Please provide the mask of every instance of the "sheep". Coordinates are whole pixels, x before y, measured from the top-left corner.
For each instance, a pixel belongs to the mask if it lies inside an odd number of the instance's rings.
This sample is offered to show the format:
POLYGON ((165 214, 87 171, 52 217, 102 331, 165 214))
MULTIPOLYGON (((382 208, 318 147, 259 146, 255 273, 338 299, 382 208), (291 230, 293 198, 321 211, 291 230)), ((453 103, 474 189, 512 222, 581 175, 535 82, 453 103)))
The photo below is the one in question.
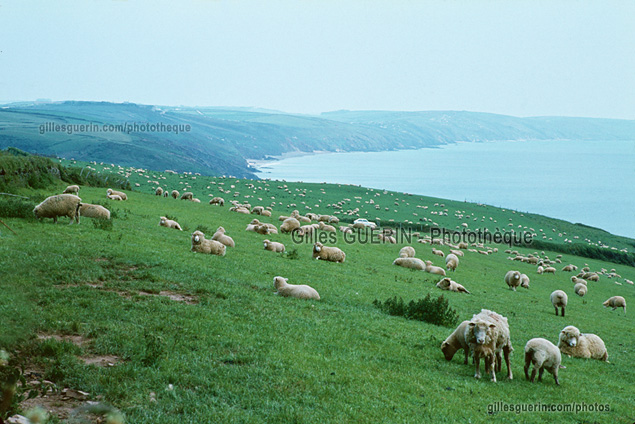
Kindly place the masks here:
POLYGON ((196 198, 192 198, 191 201, 195 203, 201 203, 200 199, 196 198))
POLYGON ((427 260, 429 261, 425 261, 426 266, 425 270, 426 272, 438 275, 446 276, 446 271, 442 268, 437 266, 433 266, 431 261, 427 260))
POLYGON ((573 270, 573 266, 571 265, 567 265, 562 268, 562 271, 568 272, 572 272, 573 270))
POLYGON ((315 242, 313 249, 313 258, 317 260, 321 259, 323 260, 341 263, 345 262, 346 254, 340 249, 336 247, 328 247, 319 242, 315 242))
POLYGON ((409 246, 405 246, 399 250, 399 257, 402 258, 414 258, 415 256, 415 250, 413 247, 409 246))
POLYGON ((506 274, 504 278, 505 282, 510 288, 511 290, 516 291, 516 288, 520 286, 521 284, 521 273, 518 271, 509 270, 506 274))
POLYGON ((623 296, 614 296, 603 302, 603 307, 612 307, 612 311, 620 307, 622 307, 625 315, 625 312, 626 302, 623 296))
POLYGON ((104 207, 100 205, 96 205, 84 203, 81 203, 79 211, 81 216, 90 218, 101 219, 106 219, 106 220, 110 219, 110 211, 104 207))
POLYGON ((435 256, 436 255, 443 257, 445 256, 444 252, 440 250, 438 250, 434 248, 432 248, 432 252, 435 256))
POLYGON ((69 194, 61 194, 59 195, 54 195, 47 198, 33 209, 33 213, 38 220, 42 218, 53 218, 55 224, 58 216, 66 216, 70 218, 69 224, 72 224, 74 219, 78 225, 80 222, 80 216, 81 198, 75 195, 69 194))
POLYGON ((346 234, 347 233, 351 234, 353 233, 353 229, 351 227, 345 226, 340 226, 339 229, 341 232, 346 234))
POLYGON ((119 196, 123 201, 127 200, 127 196, 124 192, 116 191, 113 190, 109 188, 108 190, 107 188, 107 195, 108 197, 113 196, 119 196))
POLYGON ((215 197, 210 200, 209 204, 212 205, 216 204, 222 207, 225 203, 224 199, 221 197, 215 197))
POLYGON ((451 361, 453 357, 458 350, 463 349, 465 357, 464 364, 468 364, 469 346, 465 338, 466 328, 469 324, 469 320, 464 320, 453 332, 453 333, 444 340, 441 346, 442 351, 446 360, 451 361))
POLYGON ((335 227, 330 225, 324 224, 324 222, 320 222, 319 225, 319 229, 322 231, 332 232, 336 232, 336 228, 335 227))
POLYGON ((263 241, 264 249, 270 251, 274 252, 281 253, 285 251, 285 247, 284 244, 277 242, 272 242, 267 239, 263 241))
POLYGON ((193 198, 193 193, 191 192, 185 192, 181 195, 180 199, 183 200, 190 200, 190 202, 193 198))
POLYGON ((526 274, 521 274, 520 279, 520 286, 524 288, 529 288, 530 279, 529 278, 526 274))
POLYGON ((537 273, 539 274, 543 274, 544 270, 544 269, 542 266, 538 266, 537 269, 537 273))
POLYGON ((179 192, 178 190, 172 190, 171 195, 172 198, 176 199, 178 198, 180 193, 179 192))
POLYGON ((235 243, 233 239, 229 236, 225 235, 225 229, 221 226, 220 225, 211 239, 219 242, 228 247, 235 247, 235 243))
POLYGON ((252 215, 253 214, 261 215, 264 210, 264 207, 262 206, 254 206, 251 211, 252 215))
POLYGON ((533 383, 535 378, 536 373, 538 370, 538 381, 540 382, 545 369, 553 375, 555 380, 556 385, 559 385, 558 371, 561 366, 561 352, 553 343, 543 338, 533 338, 526 343, 525 348, 525 363, 524 370, 526 378, 533 383), (529 368, 533 362, 533 369, 530 377, 528 372, 529 368))
POLYGON ((296 231, 300 228, 300 222, 295 218, 291 217, 284 220, 284 221, 280 227, 280 232, 283 233, 290 233, 296 231))
POLYGON ((443 278, 443 279, 439 281, 436 285, 439 289, 446 290, 456 292, 461 292, 465 293, 470 294, 470 293, 465 287, 458 283, 457 283, 449 278, 443 278))
POLYGON ((80 187, 77 185, 71 185, 67 187, 66 188, 63 192, 63 194, 71 194, 78 195, 78 194, 80 187))
POLYGON ((107 198, 111 200, 120 201, 124 200, 120 197, 122 196, 117 195, 108 195, 107 198))
POLYGON ((451 253, 446 256, 445 261, 446 265, 446 269, 450 270, 455 271, 458 266, 459 262, 459 260, 457 256, 451 253))
POLYGON ((550 273, 555 274, 556 270, 556 268, 550 266, 543 268, 543 273, 550 273))
POLYGON ((167 188, 163 194, 163 197, 167 197, 169 196, 169 192, 167 190, 167 188))
POLYGON ((163 189, 161 187, 157 187, 155 191, 155 195, 158 196, 162 196, 163 194, 163 189))
POLYGON ((458 257, 462 257, 464 256, 464 252, 460 250, 451 249, 450 252, 458 257))
POLYGON ((300 299, 309 299, 320 300, 320 297, 317 291, 311 287, 307 285, 296 285, 288 284, 288 279, 277 275, 274 279, 274 286, 277 290, 276 294, 285 297, 294 297, 300 299))
POLYGON ((167 218, 163 216, 161 216, 159 226, 163 226, 164 227, 178 229, 176 230, 182 231, 182 229, 180 225, 175 221, 167 218))
POLYGON ((596 359, 608 362, 608 352, 602 339, 598 335, 587 333, 580 333, 579 329, 573 326, 566 326, 560 333, 558 347, 562 353, 572 357, 578 357, 588 359, 596 359))
POLYGON ((468 249, 468 244, 464 242, 459 242, 458 244, 458 248, 464 250, 468 249))
POLYGON ((587 285, 582 283, 576 283, 574 287, 574 291, 578 296, 583 297, 587 292, 587 285))
POLYGON ((561 307, 562 317, 566 316, 565 315, 565 309, 567 305, 568 301, 567 295, 564 291, 560 290, 556 290, 550 294, 550 298, 555 310, 556 315, 558 316, 558 308, 561 307))
POLYGON ((393 260, 393 265, 401 266, 406 268, 420 270, 425 271, 426 266, 424 262, 420 259, 411 257, 401 257, 393 260))
POLYGON ((501 370, 501 350, 504 356, 507 367, 507 378, 512 379, 513 377, 509 357, 513 349, 511 342, 508 323, 506 318, 492 311, 482 309, 480 313, 474 315, 466 327, 465 332, 465 339, 473 353, 475 365, 475 378, 480 378, 480 361, 481 355, 485 360, 485 366, 486 372, 491 372, 492 381, 496 382, 496 377, 495 372, 501 370))
POLYGON ((378 234, 377 237, 381 242, 386 243, 396 244, 396 240, 395 237, 386 235, 384 234, 378 234))
POLYGON ((226 246, 219 242, 215 240, 207 240, 202 232, 198 230, 192 233, 191 244, 192 242, 191 250, 192 252, 203 253, 211 254, 221 256, 225 256, 226 250, 226 246))

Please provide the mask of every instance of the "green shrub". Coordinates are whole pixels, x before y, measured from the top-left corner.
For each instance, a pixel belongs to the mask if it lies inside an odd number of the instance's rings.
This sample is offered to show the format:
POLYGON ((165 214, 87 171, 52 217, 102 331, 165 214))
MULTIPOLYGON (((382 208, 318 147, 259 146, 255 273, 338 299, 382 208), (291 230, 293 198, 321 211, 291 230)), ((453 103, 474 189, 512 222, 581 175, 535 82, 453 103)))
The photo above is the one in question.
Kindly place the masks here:
POLYGON ((423 321, 428 323, 450 327, 454 326, 458 321, 458 313, 450 307, 447 299, 442 295, 435 299, 428 294, 425 298, 417 300, 412 300, 407 305, 401 297, 388 298, 384 303, 376 299, 372 302, 375 306, 384 312, 394 316, 402 316, 408 319, 423 321))
POLYGON ((106 231, 112 231, 113 227, 112 217, 111 219, 94 219, 92 220, 93 226, 97 229, 103 230, 106 231))
POLYGON ((38 204, 30 200, 15 197, 7 198, 0 196, 0 217, 13 218, 35 219, 33 212, 33 208, 38 204))

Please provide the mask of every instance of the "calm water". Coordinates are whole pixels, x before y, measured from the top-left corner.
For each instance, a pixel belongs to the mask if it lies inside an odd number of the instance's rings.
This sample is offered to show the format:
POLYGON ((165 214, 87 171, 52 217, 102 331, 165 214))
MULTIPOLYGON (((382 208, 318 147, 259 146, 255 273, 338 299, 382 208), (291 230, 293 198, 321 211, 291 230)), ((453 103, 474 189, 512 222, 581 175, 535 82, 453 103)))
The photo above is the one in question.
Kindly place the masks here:
POLYGON ((259 177, 291 181, 345 183, 463 201, 477 202, 539 214, 598 227, 619 235, 635 237, 635 141, 559 141, 494 142, 488 143, 459 143, 439 148, 403 151, 360 153, 333 153, 302 156, 259 164, 259 177))

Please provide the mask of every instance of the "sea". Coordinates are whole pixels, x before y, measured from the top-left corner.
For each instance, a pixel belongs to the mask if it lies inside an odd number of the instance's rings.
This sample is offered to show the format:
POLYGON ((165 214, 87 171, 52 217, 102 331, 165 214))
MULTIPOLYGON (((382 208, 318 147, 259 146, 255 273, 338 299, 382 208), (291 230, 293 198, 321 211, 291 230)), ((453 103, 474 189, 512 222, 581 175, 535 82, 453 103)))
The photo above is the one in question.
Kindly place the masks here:
POLYGON ((538 214, 601 228, 614 234, 635 238, 635 140, 624 141, 552 140, 529 140, 525 141, 463 142, 431 148, 376 152, 317 153, 255 162, 259 178, 277 180, 353 184, 367 187, 484 204, 538 214))

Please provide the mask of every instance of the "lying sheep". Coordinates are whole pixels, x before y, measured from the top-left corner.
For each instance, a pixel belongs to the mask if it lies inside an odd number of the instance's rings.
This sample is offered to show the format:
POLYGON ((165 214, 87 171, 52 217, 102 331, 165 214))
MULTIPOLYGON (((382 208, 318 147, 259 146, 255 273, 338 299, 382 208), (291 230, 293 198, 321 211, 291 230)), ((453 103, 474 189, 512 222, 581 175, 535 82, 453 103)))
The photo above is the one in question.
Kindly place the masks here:
POLYGON ((535 338, 528 341, 525 346, 525 363, 524 370, 526 378, 533 383, 535 378, 536 373, 538 370, 538 381, 540 382, 545 369, 553 375, 555 380, 556 385, 559 385, 558 375, 558 371, 561 366, 561 354, 559 349, 551 342, 543 338, 535 338), (530 379, 528 372, 529 367, 533 362, 533 368, 530 379))
POLYGON ((444 340, 441 346, 441 349, 447 361, 451 361, 453 357, 458 350, 463 349, 465 357, 464 364, 468 364, 469 346, 465 338, 466 328, 469 324, 470 321, 466 320, 461 323, 453 332, 450 336, 444 340))
POLYGON ((509 379, 513 378, 509 357, 513 349, 511 342, 508 323, 506 318, 492 311, 482 309, 480 313, 474 315, 468 324, 465 330, 465 339, 473 353, 476 371, 475 378, 480 378, 480 357, 485 358, 485 371, 491 373, 492 381, 496 382, 496 377, 495 372, 500 371, 502 367, 501 360, 501 351, 504 355, 509 379))
POLYGON ((420 259, 411 257, 401 257, 393 260, 393 265, 401 266, 406 268, 425 271, 426 266, 424 262, 420 259))
POLYGON ((520 286, 524 288, 529 288, 530 279, 529 278, 526 274, 521 274, 520 279, 520 286))
POLYGON ((587 292, 587 285, 582 283, 576 283, 574 287, 574 291, 578 296, 583 297, 587 292))
POLYGON ((450 270, 455 271, 458 266, 459 262, 458 258, 455 254, 451 253, 446 256, 445 260, 446 264, 446 269, 450 270))
POLYGON ((300 228, 300 222, 295 218, 291 217, 284 220, 284 221, 280 227, 280 232, 283 233, 290 233, 296 231, 300 228))
POLYGON ((200 199, 196 198, 192 198, 191 201, 195 203, 201 203, 200 199))
POLYGON ((107 196, 118 196, 122 199, 120 200, 127 200, 127 196, 124 192, 116 191, 113 190, 109 188, 107 191, 107 196))
POLYGON ((561 307, 562 317, 566 316, 565 315, 565 309, 567 305, 568 301, 568 296, 564 291, 560 290, 556 290, 550 294, 550 298, 555 310, 556 315, 558 316, 558 308, 561 307))
POLYGON ((510 288, 511 290, 516 291, 516 288, 520 286, 521 284, 521 273, 518 271, 509 270, 506 274, 504 278, 505 282, 510 288))
POLYGON ((604 307, 611 307, 613 311, 614 310, 620 307, 622 307, 625 315, 625 312, 626 302, 623 296, 613 296, 602 303, 604 307))
POLYGON ((161 216, 159 226, 176 229, 180 231, 182 231, 182 229, 180 225, 175 221, 167 218, 163 216, 161 216))
POLYGON ((63 194, 71 194, 78 195, 78 194, 80 187, 77 185, 71 185, 67 187, 66 188, 63 192, 63 194))
POLYGON ((414 258, 415 256, 415 250, 413 247, 409 246, 405 246, 399 250, 399 257, 402 258, 414 258))
POLYGON ((164 195, 163 194, 163 189, 161 187, 157 187, 155 191, 155 195, 160 196, 164 195))
POLYGON ((264 246, 264 250, 266 250, 274 252, 281 253, 285 251, 285 247, 284 244, 277 242, 272 242, 267 239, 263 241, 264 246))
POLYGON ((121 196, 117 195, 107 195, 107 198, 111 200, 120 201, 124 200, 121 196))
POLYGON ((274 286, 277 290, 276 294, 285 297, 294 297, 300 299, 309 299, 320 300, 320 297, 317 291, 311 287, 307 285, 296 285, 288 284, 288 278, 284 278, 280 276, 276 276, 274 279, 274 286))
POLYGON ((55 224, 57 222, 57 218, 61 216, 66 216, 70 218, 69 224, 72 224, 74 219, 78 225, 80 222, 80 216, 81 198, 75 195, 69 194, 61 194, 48 197, 33 209, 33 213, 37 219, 46 218, 53 218, 55 224))
POLYGON ((425 261, 426 266, 425 271, 429 273, 439 275, 446 276, 446 273, 444 269, 440 267, 432 265, 432 262, 428 260, 429 261, 425 261))
POLYGON ((436 286, 441 289, 456 292, 461 292, 465 293, 470 294, 470 293, 465 287, 458 283, 457 283, 449 278, 444 278, 438 282, 436 286))
POLYGON ((458 257, 462 257, 464 256, 464 252, 460 250, 451 249, 450 252, 458 257))
POLYGON ((191 251, 199 253, 204 253, 216 255, 221 256, 225 256, 226 250, 226 246, 219 242, 215 240, 209 240, 205 239, 204 233, 200 231, 195 231, 192 235, 191 241, 192 245, 191 247, 191 251))
POLYGON ((594 334, 584 333, 580 333, 579 329, 573 326, 566 326, 561 332, 559 336, 559 342, 558 347, 562 353, 572 357, 577 357, 589 359, 596 359, 608 362, 608 352, 602 339, 594 334))
POLYGON ((178 190, 172 190, 171 195, 171 197, 175 199, 179 198, 179 194, 180 194, 178 190))
POLYGON ((445 256, 444 252, 440 250, 433 248, 432 247, 432 252, 435 256, 436 255, 443 257, 445 256))
POLYGON ((458 248, 461 249, 465 250, 468 249, 468 244, 464 242, 459 242, 458 244, 458 248))
POLYGON ((580 283, 586 285, 588 284, 587 281, 581 278, 575 277, 577 276, 573 276, 572 275, 571 280, 574 284, 576 284, 580 283))
POLYGON ((319 224, 319 228, 321 231, 332 232, 336 232, 336 228, 334 226, 328 225, 323 222, 320 222, 319 224))
POLYGON ((215 197, 211 199, 209 203, 211 205, 215 205, 224 206, 225 202, 223 198, 219 197, 215 197))
POLYGON ((216 231, 212 237, 212 241, 213 240, 217 241, 228 247, 235 247, 235 243, 233 239, 225 234, 225 230, 221 225, 216 231))
POLYGON ((319 259, 335 262, 341 263, 345 262, 346 255, 342 250, 336 247, 328 247, 319 242, 315 242, 313 249, 313 259, 319 259))
POLYGON ((190 202, 193 198, 193 193, 191 192, 185 192, 181 195, 180 199, 183 200, 190 200, 190 202))
POLYGON ((82 203, 79 210, 81 216, 90 218, 99 219, 106 219, 106 220, 110 219, 110 211, 104 207, 100 205, 96 205, 92 204, 82 203))

